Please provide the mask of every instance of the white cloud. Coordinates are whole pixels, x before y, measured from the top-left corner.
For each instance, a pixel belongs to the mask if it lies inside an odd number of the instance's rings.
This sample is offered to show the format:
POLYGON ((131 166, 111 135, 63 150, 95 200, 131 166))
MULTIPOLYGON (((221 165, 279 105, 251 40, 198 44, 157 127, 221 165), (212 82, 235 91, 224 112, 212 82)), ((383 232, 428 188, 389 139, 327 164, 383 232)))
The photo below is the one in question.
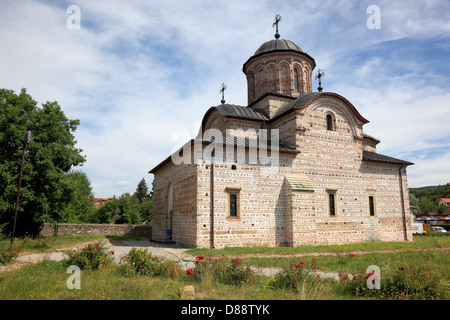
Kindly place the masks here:
MULTIPOLYGON (((150 183, 152 179, 148 171, 168 156, 177 142, 170 139, 174 130, 183 129, 196 134, 195 122, 200 121, 208 108, 220 102, 219 88, 222 82, 227 83, 226 102, 247 105, 246 79, 241 67, 263 42, 272 39, 275 32, 272 23, 276 12, 283 16, 280 26, 281 37, 291 40, 316 59, 317 66, 326 70, 324 86, 348 98, 371 123, 367 125, 367 133, 381 138, 380 150, 400 155, 412 156, 417 152, 444 145, 442 138, 449 131, 441 119, 448 116, 448 87, 440 89, 424 83, 417 85, 417 75, 423 73, 430 61, 417 60, 411 61, 387 61, 382 52, 360 56, 367 46, 404 37, 426 39, 447 36, 449 29, 449 4, 444 1, 379 1, 382 22, 380 30, 368 30, 366 26, 367 8, 374 1, 327 1, 323 2, 261 1, 95 1, 79 0, 77 4, 81 10, 81 30, 69 30, 66 25, 68 1, 55 4, 32 1, 9 1, 2 5, 0 16, 0 86, 18 91, 24 86, 36 101, 57 100, 69 118, 82 120, 75 136, 88 161, 82 168, 89 176, 97 196, 104 197, 133 191, 143 176, 150 183), (410 73, 394 78, 388 78, 391 64, 406 66, 410 73), (372 84, 368 81, 376 70, 377 77, 372 84), (366 60, 354 67, 354 61, 366 60)), ((448 76, 442 74, 426 74, 426 78, 441 79, 441 83, 448 83, 448 76)), ((448 50, 448 37, 440 45, 448 50)))

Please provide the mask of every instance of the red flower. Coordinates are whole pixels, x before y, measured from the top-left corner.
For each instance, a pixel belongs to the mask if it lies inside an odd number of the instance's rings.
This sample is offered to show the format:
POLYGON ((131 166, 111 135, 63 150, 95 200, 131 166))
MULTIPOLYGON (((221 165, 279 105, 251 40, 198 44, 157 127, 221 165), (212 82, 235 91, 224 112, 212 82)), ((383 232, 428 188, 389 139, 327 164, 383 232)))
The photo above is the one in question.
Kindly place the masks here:
POLYGON ((348 255, 351 257, 354 257, 354 254, 352 253, 348 255))
POLYGON ((192 269, 187 269, 186 272, 188 275, 193 275, 193 269, 191 268, 192 269))
POLYGON ((355 276, 354 275, 353 280, 356 280, 357 278, 357 276, 355 276))
POLYGON ((254 273, 254 271, 249 267, 247 267, 247 270, 252 273, 254 273))
POLYGON ((113 256, 114 255, 114 251, 112 251, 113 256))
POLYGON ((315 278, 314 282, 317 283, 318 282, 315 278))
POLYGON ((235 258, 231 260, 231 262, 238 263, 239 263, 239 259, 235 258))
POLYGON ((201 260, 205 258, 201 255, 200 255, 196 257, 197 260, 201 260))

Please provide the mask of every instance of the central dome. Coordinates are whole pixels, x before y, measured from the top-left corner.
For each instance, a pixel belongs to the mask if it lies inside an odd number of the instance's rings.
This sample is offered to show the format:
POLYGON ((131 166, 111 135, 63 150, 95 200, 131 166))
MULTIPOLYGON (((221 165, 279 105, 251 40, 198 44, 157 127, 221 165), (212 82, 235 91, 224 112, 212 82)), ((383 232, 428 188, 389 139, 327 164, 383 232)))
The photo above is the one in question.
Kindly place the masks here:
POLYGON ((299 52, 303 52, 303 50, 298 46, 296 44, 289 40, 279 39, 275 39, 266 42, 262 44, 259 48, 254 54, 254 56, 269 52, 276 51, 293 50, 299 52))

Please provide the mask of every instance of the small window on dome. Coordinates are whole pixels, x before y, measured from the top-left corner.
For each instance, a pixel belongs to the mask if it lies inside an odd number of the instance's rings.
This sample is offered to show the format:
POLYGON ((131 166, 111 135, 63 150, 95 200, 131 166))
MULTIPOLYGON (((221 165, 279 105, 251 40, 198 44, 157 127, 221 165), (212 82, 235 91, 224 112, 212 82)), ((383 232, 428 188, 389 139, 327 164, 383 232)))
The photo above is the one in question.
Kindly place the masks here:
POLYGON ((297 68, 294 68, 294 84, 295 92, 298 93, 299 91, 299 81, 298 72, 297 68))

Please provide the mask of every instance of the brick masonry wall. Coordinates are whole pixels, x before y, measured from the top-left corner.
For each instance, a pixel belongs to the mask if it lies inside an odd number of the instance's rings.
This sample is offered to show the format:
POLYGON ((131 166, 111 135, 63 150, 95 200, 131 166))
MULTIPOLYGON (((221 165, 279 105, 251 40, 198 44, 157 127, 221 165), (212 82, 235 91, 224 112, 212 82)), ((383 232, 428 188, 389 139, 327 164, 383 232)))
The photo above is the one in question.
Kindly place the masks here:
POLYGON ((90 234, 99 235, 149 235, 152 233, 152 226, 148 225, 133 225, 111 224, 86 224, 66 223, 54 224, 48 223, 44 223, 42 230, 40 231, 40 235, 45 236, 70 235, 86 235, 90 234))
MULTIPOLYGON (((368 241, 401 241, 412 238, 410 223, 408 189, 405 169, 402 169, 403 189, 406 231, 404 227, 401 201, 399 165, 366 162, 362 160, 362 150, 369 147, 363 140, 362 123, 340 99, 327 97, 315 100, 312 104, 274 122, 271 127, 280 129, 280 136, 282 140, 295 144, 300 154, 280 154, 278 171, 269 175, 264 175, 264 166, 245 163, 214 163, 214 247, 219 248, 226 246, 262 245, 277 246, 284 245, 291 246, 350 243, 368 241), (227 218, 227 188, 239 188, 240 219, 227 218), (314 191, 293 191, 285 177, 289 175, 307 175, 314 187, 314 191), (336 195, 336 216, 330 217, 328 209, 328 193, 331 189, 336 195), (374 217, 369 216, 368 194, 374 194, 376 213, 374 217), (326 130, 326 114, 333 114, 334 130, 326 130)), ((209 247, 212 239, 211 202, 211 164, 201 162, 193 165, 168 165, 155 175, 154 222, 153 236, 164 238, 167 227, 168 188, 172 182, 174 190, 173 207, 173 240, 192 247, 209 247)), ((217 126, 223 132, 229 127, 232 134, 240 126, 231 120, 216 115, 211 125, 217 126)))
POLYGON ((299 96, 306 93, 311 92, 313 61, 301 54, 290 52, 275 52, 273 53, 265 54, 252 60, 243 70, 247 77, 248 97, 248 103, 249 105, 267 92, 275 92, 279 93, 299 96), (294 83, 294 67, 298 70, 298 87, 299 92, 295 92, 294 83))
POLYGON ((154 188, 154 202, 153 227, 152 239, 164 240, 168 239, 166 230, 169 229, 169 206, 169 194, 171 184, 172 186, 172 240, 183 244, 187 246, 196 247, 196 231, 197 227, 196 220, 197 203, 196 199, 197 189, 197 185, 196 164, 181 164, 177 165, 169 163, 155 175, 153 184, 154 188))

